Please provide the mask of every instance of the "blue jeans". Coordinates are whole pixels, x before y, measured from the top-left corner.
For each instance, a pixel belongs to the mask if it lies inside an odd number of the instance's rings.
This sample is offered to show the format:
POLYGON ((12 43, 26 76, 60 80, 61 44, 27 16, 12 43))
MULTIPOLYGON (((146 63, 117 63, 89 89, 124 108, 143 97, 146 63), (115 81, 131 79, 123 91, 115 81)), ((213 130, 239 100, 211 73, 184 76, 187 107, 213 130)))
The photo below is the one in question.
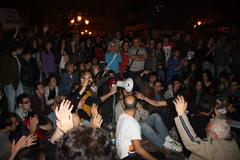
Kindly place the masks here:
POLYGON ((8 100, 8 108, 9 112, 14 112, 16 103, 16 97, 23 93, 23 87, 21 83, 21 81, 18 86, 17 90, 15 90, 12 84, 6 85, 4 86, 4 90, 7 98, 8 100))
POLYGON ((153 144, 160 148, 163 148, 163 145, 165 141, 165 137, 169 135, 169 133, 161 117, 157 113, 153 113, 155 114, 150 115, 145 121, 140 123, 141 127, 141 131, 144 136, 153 144))

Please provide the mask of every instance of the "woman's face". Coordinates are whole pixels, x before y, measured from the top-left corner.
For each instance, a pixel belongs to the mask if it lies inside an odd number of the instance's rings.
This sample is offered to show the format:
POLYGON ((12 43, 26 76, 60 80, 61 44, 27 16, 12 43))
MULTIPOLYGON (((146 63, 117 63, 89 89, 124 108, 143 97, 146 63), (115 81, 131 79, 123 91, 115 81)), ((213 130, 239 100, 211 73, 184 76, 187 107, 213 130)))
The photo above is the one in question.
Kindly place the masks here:
POLYGON ((47 50, 50 50, 52 47, 51 41, 50 43, 49 41, 46 45, 47 50))
POLYGON ((50 80, 49 85, 55 87, 57 85, 57 81, 55 77, 52 77, 50 80))
POLYGON ((160 42, 158 42, 157 45, 157 49, 160 49, 162 47, 162 43, 160 42))
POLYGON ((128 51, 129 45, 128 43, 124 43, 123 45, 123 49, 126 53, 128 51))
POLYGON ((208 77, 206 73, 203 73, 202 76, 204 82, 208 82, 208 77))
POLYGON ((37 48, 38 44, 36 40, 34 40, 32 44, 33 46, 33 48, 37 48))
POLYGON ((114 53, 116 50, 116 45, 114 44, 115 45, 110 45, 109 50, 110 53, 114 53))
POLYGON ((196 91, 201 91, 202 89, 202 83, 198 81, 195 86, 196 91))

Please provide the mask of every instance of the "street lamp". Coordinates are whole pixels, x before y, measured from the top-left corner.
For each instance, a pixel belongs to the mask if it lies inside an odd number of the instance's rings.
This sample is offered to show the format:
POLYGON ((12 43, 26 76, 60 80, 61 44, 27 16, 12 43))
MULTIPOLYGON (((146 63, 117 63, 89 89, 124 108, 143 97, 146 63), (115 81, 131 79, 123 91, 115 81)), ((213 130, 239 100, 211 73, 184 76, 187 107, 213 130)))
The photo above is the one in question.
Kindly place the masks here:
POLYGON ((89 35, 88 30, 81 32, 82 29, 85 29, 84 25, 85 27, 85 25, 89 25, 90 21, 87 17, 88 16, 83 15, 83 14, 78 12, 78 13, 75 12, 71 18, 69 22, 70 22, 70 26, 75 27, 73 28, 77 27, 79 32, 79 34, 85 35, 83 34, 87 33, 86 34, 88 33, 89 35))
POLYGON ((89 24, 89 20, 86 19, 85 22, 86 26, 87 25, 89 24))

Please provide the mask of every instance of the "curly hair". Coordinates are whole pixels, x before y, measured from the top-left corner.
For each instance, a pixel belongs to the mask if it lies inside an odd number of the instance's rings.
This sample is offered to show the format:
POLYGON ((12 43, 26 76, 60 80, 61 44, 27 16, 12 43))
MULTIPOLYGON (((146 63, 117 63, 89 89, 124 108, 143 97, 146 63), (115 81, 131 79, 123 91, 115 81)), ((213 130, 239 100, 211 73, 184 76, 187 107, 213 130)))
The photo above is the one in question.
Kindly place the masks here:
POLYGON ((80 126, 75 128, 74 128, 65 134, 60 140, 57 145, 55 156, 57 160, 80 160, 78 159, 85 160, 112 160, 116 159, 116 152, 113 146, 112 145, 110 140, 106 134, 100 129, 98 129, 88 128, 84 126, 80 126))

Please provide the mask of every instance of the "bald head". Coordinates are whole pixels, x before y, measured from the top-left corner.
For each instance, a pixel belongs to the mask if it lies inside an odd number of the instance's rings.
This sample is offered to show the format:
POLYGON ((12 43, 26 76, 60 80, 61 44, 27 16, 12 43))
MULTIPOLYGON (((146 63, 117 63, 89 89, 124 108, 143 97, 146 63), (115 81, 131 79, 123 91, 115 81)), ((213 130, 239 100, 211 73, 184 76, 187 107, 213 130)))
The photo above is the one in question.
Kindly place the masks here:
POLYGON ((135 109, 137 104, 137 100, 134 96, 130 95, 128 97, 127 95, 124 99, 124 102, 125 110, 128 110, 135 109))

